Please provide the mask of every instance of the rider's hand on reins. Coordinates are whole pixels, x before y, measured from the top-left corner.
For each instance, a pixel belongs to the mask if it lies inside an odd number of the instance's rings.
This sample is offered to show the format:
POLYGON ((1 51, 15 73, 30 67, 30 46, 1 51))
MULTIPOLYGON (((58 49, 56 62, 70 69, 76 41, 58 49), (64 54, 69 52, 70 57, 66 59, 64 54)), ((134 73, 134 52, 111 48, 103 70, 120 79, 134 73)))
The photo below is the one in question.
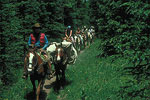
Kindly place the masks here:
POLYGON ((44 53, 44 52, 43 48, 38 49, 40 50, 40 54, 44 53))
POLYGON ((30 44, 29 47, 30 48, 34 48, 36 46, 34 44, 30 44))

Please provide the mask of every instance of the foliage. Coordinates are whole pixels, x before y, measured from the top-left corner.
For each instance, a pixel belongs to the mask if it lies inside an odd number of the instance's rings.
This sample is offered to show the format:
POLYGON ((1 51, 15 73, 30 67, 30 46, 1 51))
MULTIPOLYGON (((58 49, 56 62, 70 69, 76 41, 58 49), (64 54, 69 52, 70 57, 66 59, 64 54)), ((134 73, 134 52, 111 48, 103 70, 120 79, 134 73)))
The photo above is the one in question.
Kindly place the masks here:
POLYGON ((0 92, 3 92, 4 88, 5 88, 14 84, 17 80, 16 75, 13 74, 15 74, 21 69, 23 69, 24 56, 26 55, 26 50, 28 38, 30 34, 31 32, 32 34, 32 27, 34 23, 38 22, 42 25, 42 29, 41 31, 45 33, 48 38, 49 42, 49 43, 53 41, 58 41, 56 42, 62 41, 62 37, 64 37, 64 31, 66 26, 70 24, 72 25, 73 29, 76 29, 76 26, 80 26, 83 24, 88 24, 87 20, 89 17, 88 18, 88 13, 84 14, 84 11, 87 9, 88 5, 81 1, 81 2, 74 0, 54 0, 4 0, 0 0, 0 14, 1 12, 0 19, 0 71, 0 86, 1 90, 0 92), (77 2, 80 3, 85 6, 78 8, 77 6, 77 2), (83 15, 80 15, 81 11, 83 15), (78 16, 80 17, 78 20, 78 16))
POLYGON ((108 57, 106 60, 105 58, 97 59, 96 54, 97 56, 99 52, 98 47, 100 42, 101 44, 101 40, 98 39, 88 48, 83 51, 84 52, 80 54, 75 64, 73 65, 69 65, 67 70, 66 71, 67 84, 66 85, 64 89, 59 91, 58 94, 53 90, 56 90, 52 88, 52 89, 48 96, 48 100, 55 99, 62 100, 60 99, 69 100, 108 100, 106 99, 115 100, 120 100, 118 96, 116 95, 118 90, 121 85, 120 77, 119 74, 121 74, 120 71, 127 63, 127 61, 123 59, 116 59, 116 61, 112 63, 112 58, 114 57, 108 57))
POLYGON ((104 52, 101 52, 99 56, 102 57, 107 57, 113 55, 118 55, 121 57, 125 57, 128 59, 130 59, 130 63, 132 63, 132 66, 127 66, 123 69, 126 71, 122 73, 130 74, 130 76, 126 75, 126 77, 132 77, 132 80, 128 79, 126 81, 122 89, 121 88, 122 91, 121 98, 134 99, 148 99, 149 97, 148 89, 149 85, 149 80, 148 82, 149 76, 149 65, 150 67, 149 59, 150 61, 149 54, 150 46, 148 45, 150 42, 149 38, 150 24, 149 16, 150 18, 150 11, 148 10, 150 6, 147 1, 141 1, 143 0, 135 1, 124 1, 120 0, 116 1, 112 0, 102 0, 94 1, 90 0, 92 1, 94 6, 95 4, 99 8, 95 11, 93 11, 94 14, 97 13, 97 15, 95 19, 97 23, 96 23, 98 28, 99 36, 104 42, 100 45, 100 49, 104 52))
MULTIPOLYGON (((55 41, 61 41, 61 39, 64 35, 64 31, 66 26, 71 25, 74 33, 76 28, 84 25, 88 26, 93 25, 95 28, 97 37, 101 38, 103 42, 100 42, 99 51, 99 57, 106 57, 115 56, 114 58, 120 57, 129 60, 129 65, 125 67, 122 71, 122 75, 121 79, 122 83, 120 90, 118 88, 118 96, 122 99, 126 98, 130 100, 133 99, 149 99, 149 84, 150 60, 150 47, 149 45, 150 41, 149 37, 150 25, 150 5, 150 1, 146 0, 109 0, 46 0, 4 0, 0 2, 0 39, 0 85, 1 89, 5 88, 5 85, 13 84, 16 80, 15 71, 23 68, 23 61, 25 54, 25 47, 26 47, 29 35, 33 31, 31 30, 33 23, 40 22, 42 26, 42 32, 45 32, 50 42, 55 41)), ((84 95, 86 90, 80 94, 84 95)))

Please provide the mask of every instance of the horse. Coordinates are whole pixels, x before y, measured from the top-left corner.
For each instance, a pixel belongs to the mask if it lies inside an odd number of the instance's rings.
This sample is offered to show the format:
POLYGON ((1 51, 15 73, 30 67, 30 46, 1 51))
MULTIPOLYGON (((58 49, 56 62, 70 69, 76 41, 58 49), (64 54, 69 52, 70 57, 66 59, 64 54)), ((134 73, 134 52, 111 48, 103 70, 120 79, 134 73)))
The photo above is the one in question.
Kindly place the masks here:
POLYGON ((59 45, 55 44, 56 47, 54 59, 54 63, 56 78, 56 82, 63 87, 64 86, 66 81, 65 72, 67 65, 67 55, 66 51, 62 48, 62 44, 59 45))
POLYGON ((79 52, 80 52, 81 47, 81 43, 80 36, 79 38, 76 34, 74 37, 75 43, 75 47, 78 53, 79 52))
POLYGON ((75 40, 73 36, 69 37, 71 38, 64 37, 63 40, 63 42, 71 42, 75 48, 75 40))
POLYGON ((25 60, 24 67, 27 68, 28 75, 30 75, 30 79, 33 86, 33 91, 36 95, 36 100, 39 100, 39 98, 41 87, 43 87, 43 83, 46 75, 47 66, 46 68, 45 65, 41 58, 37 53, 36 51, 38 50, 34 48, 35 49, 29 49, 25 60), (36 90, 36 88, 35 81, 38 80, 38 85, 36 90))
POLYGON ((93 37, 91 32, 89 30, 87 33, 88 41, 87 39, 88 42, 89 47, 90 46, 93 40, 93 37))
POLYGON ((95 39, 95 31, 94 26, 91 26, 90 30, 89 28, 89 31, 92 37, 91 42, 92 44, 94 37, 95 39))
POLYGON ((84 40, 81 34, 77 35, 79 36, 80 40, 81 47, 85 48, 84 41, 84 40))
POLYGON ((81 35, 83 39, 83 43, 84 47, 85 48, 87 44, 87 36, 84 34, 81 35))

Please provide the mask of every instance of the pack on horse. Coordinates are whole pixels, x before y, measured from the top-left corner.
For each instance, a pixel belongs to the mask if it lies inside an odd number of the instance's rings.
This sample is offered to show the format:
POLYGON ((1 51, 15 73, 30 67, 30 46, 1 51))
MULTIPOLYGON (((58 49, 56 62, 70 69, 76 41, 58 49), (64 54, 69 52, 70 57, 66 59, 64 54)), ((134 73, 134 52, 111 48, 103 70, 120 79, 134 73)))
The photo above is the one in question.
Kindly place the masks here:
POLYGON ((39 56, 38 52, 41 53, 36 49, 38 48, 30 48, 28 51, 27 55, 24 62, 25 62, 24 64, 24 68, 26 68, 26 70, 28 73, 28 74, 30 77, 31 82, 33 86, 33 92, 36 93, 36 100, 39 100, 40 91, 43 86, 43 83, 46 75, 47 69, 46 65, 43 61, 41 57, 39 56), (38 85, 36 90, 36 88, 35 81, 38 80, 38 85))
POLYGON ((65 72, 67 65, 67 55, 66 51, 62 48, 62 44, 59 45, 55 44, 56 47, 54 59, 55 72, 56 76, 56 82, 61 86, 63 86, 65 84, 66 80, 65 76, 65 72))

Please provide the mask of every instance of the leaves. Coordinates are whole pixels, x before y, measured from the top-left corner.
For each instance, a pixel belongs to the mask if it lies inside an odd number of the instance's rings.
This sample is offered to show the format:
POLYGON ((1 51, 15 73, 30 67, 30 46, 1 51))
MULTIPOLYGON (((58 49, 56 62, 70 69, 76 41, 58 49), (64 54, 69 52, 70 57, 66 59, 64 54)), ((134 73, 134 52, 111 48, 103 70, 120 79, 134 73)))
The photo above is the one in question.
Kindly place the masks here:
POLYGON ((130 63, 134 64, 129 69, 128 67, 130 66, 125 67, 125 71, 126 70, 128 69, 127 74, 131 74, 130 75, 125 77, 132 77, 133 80, 138 81, 129 87, 128 87, 132 82, 131 80, 127 79, 127 83, 123 84, 126 88, 122 88, 126 90, 122 93, 122 98, 135 99, 150 97, 143 91, 148 91, 148 88, 146 88, 150 86, 146 83, 150 83, 149 82, 145 80, 150 78, 148 73, 150 70, 149 68, 150 64, 149 59, 150 61, 149 54, 150 47, 149 44, 150 43, 149 36, 149 29, 150 25, 149 14, 149 10, 148 10, 150 6, 149 4, 143 1, 120 1, 122 0, 116 1, 112 0, 106 1, 107 0, 102 0, 100 1, 95 1, 93 5, 97 5, 98 2, 99 7, 94 13, 98 13, 96 19, 98 27, 99 34, 102 39, 103 39, 104 43, 100 44, 100 48, 104 51, 100 54, 100 56, 105 57, 112 55, 120 55, 130 60, 130 63))

